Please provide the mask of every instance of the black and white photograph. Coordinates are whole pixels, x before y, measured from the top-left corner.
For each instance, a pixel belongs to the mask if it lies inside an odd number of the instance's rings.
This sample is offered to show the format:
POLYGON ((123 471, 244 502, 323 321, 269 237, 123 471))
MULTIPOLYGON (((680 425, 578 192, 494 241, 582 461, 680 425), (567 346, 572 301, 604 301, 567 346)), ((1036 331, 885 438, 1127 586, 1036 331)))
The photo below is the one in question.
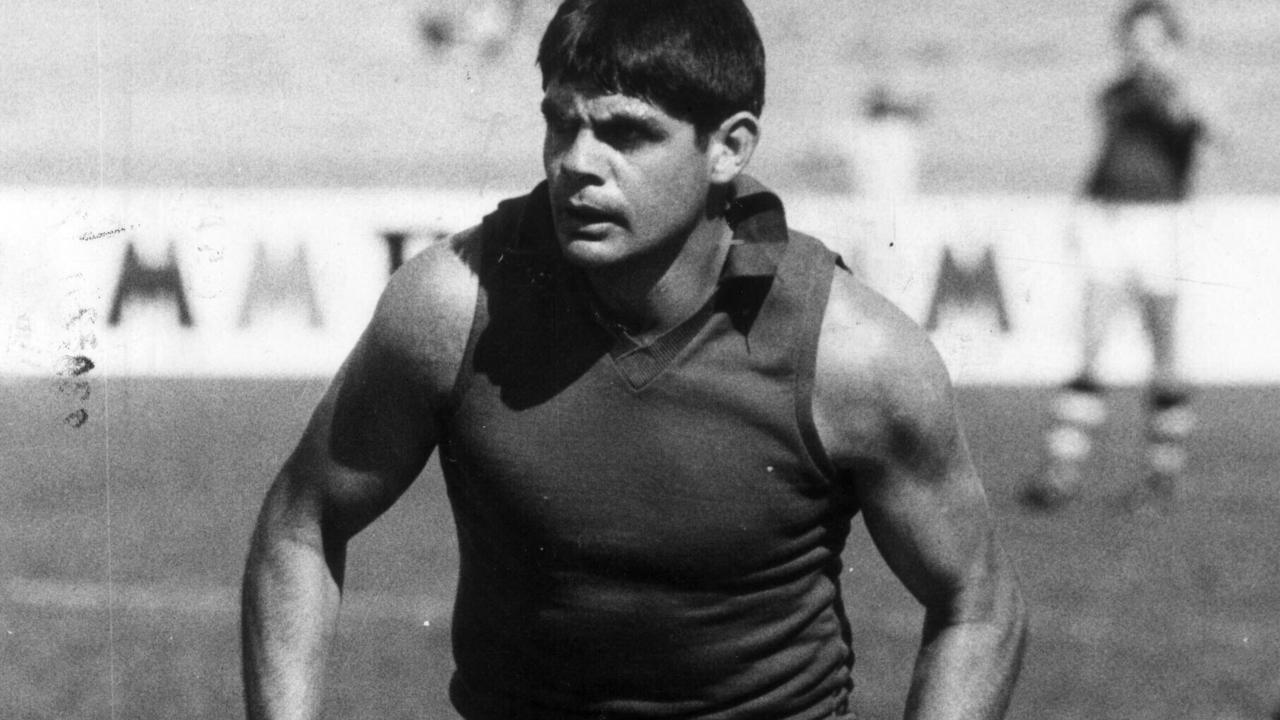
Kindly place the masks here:
POLYGON ((0 718, 68 720, 892 720, 1280 720, 1280 174, 1280 4, 1272 0, 853 0, 204 0, 14 0, 0 31, 0 461, 0 718))

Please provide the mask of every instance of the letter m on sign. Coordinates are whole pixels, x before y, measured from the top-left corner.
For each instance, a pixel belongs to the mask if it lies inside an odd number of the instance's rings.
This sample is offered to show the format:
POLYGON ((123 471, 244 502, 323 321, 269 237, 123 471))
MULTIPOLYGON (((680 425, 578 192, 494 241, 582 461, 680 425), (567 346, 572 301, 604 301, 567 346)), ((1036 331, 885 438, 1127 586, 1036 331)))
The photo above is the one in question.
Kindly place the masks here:
POLYGON ((240 327, 248 327, 255 310, 269 307, 273 305, 294 303, 306 309, 310 325, 317 328, 322 324, 323 318, 310 277, 309 266, 305 246, 298 245, 291 260, 281 264, 275 264, 270 261, 265 246, 260 242, 256 248, 254 260, 240 315, 240 327))
POLYGON ((925 326, 928 331, 937 330, 943 307, 956 307, 969 311, 986 308, 994 312, 1001 331, 1007 333, 1011 327, 992 248, 987 246, 977 266, 967 267, 957 262, 950 248, 944 248, 941 264, 925 326))
POLYGON ((193 320, 191 315, 173 245, 167 247, 165 264, 155 267, 146 265, 140 259, 134 246, 131 242, 126 249, 122 268, 108 318, 108 324, 114 326, 119 324, 125 302, 136 296, 148 298, 171 297, 177 305, 179 323, 184 326, 193 326, 193 320))

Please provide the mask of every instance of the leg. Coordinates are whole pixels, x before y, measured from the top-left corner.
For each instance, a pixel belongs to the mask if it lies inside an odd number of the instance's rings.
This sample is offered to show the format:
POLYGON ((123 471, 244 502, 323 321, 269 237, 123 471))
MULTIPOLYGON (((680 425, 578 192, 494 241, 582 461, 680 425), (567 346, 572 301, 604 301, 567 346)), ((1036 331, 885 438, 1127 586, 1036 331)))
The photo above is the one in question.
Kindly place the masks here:
POLYGON ((1176 504, 1179 482, 1187 461, 1186 441, 1194 426, 1194 415, 1189 404, 1190 394, 1181 383, 1176 367, 1174 326, 1176 305, 1176 295, 1164 294, 1144 297, 1142 302, 1144 319, 1152 338, 1153 356, 1153 372, 1147 400, 1143 482, 1132 492, 1128 503, 1131 510, 1153 510, 1162 514, 1171 511, 1176 504))
POLYGON ((1105 342, 1111 325, 1118 312, 1131 301, 1129 278, 1131 264, 1124 250, 1125 231, 1121 221, 1125 216, 1114 208, 1086 205, 1080 209, 1068 239, 1080 274, 1081 300, 1080 344, 1082 353, 1080 377, 1097 377, 1096 364, 1105 342))
POLYGON ((1041 509, 1054 509, 1070 501, 1077 493, 1082 482, 1083 469, 1092 454, 1094 433, 1105 419, 1107 411, 1103 389, 1086 371, 1059 391, 1055 398, 1049 427, 1045 435, 1044 454, 1040 471, 1027 482, 1022 499, 1024 504, 1041 509))
POLYGON ((1176 353, 1176 324, 1177 296, 1172 293, 1151 294, 1147 293, 1140 298, 1143 321, 1151 338, 1153 358, 1152 385, 1156 387, 1176 387, 1180 385, 1176 353))
POLYGON ((1069 230, 1067 241, 1081 274, 1082 291, 1080 337, 1080 373, 1055 395, 1041 460, 1037 472, 1026 479, 1022 499, 1025 505, 1040 509, 1053 509, 1069 501, 1076 495, 1082 482, 1083 469, 1092 454, 1094 432, 1105 420, 1107 410, 1102 386, 1096 379, 1096 365, 1111 322, 1123 298, 1122 279, 1112 237, 1113 213, 1083 205, 1069 230))
POLYGON ((1124 289, 1113 283, 1096 280, 1089 280, 1085 283, 1082 313, 1081 341, 1082 349, 1081 369, 1080 376, 1090 378, 1096 377, 1097 359, 1103 348, 1110 325, 1122 306, 1125 293, 1124 289))

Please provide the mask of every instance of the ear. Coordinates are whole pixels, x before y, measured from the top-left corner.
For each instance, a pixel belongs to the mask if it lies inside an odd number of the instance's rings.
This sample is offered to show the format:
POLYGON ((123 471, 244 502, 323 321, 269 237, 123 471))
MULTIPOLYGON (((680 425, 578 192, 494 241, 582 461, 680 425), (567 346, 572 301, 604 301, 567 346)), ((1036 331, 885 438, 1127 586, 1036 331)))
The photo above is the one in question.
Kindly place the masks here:
POLYGON ((711 183, 716 184, 727 184, 737 177, 747 166, 759 141, 760 131, 758 118, 752 113, 741 111, 724 120, 719 127, 711 132, 708 141, 708 152, 711 183))

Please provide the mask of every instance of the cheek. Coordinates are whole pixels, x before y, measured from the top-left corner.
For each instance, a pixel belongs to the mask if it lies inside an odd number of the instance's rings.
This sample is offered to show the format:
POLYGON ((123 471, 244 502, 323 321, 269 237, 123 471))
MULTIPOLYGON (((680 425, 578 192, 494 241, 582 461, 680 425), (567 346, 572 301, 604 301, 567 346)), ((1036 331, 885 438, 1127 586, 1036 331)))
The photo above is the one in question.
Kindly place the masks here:
POLYGON ((644 206, 652 218, 661 218, 664 225, 680 224, 688 222, 691 215, 701 213, 705 200, 708 178, 704 164, 696 157, 686 157, 651 168, 650 172, 644 173, 644 206))

